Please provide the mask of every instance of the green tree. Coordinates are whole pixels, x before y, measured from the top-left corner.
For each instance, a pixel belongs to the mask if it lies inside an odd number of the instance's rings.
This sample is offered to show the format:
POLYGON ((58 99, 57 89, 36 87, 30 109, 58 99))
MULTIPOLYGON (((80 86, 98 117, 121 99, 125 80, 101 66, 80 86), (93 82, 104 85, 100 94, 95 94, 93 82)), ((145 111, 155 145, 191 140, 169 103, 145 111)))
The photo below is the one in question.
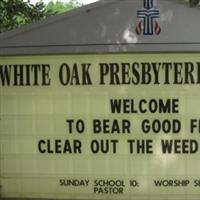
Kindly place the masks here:
POLYGON ((55 15, 55 14, 70 10, 71 9, 81 6, 81 4, 79 4, 77 0, 72 0, 68 3, 65 3, 58 1, 55 3, 51 2, 46 6, 41 0, 36 3, 35 5, 31 4, 29 0, 27 0, 27 2, 22 1, 24 0, 0 0, 0 33, 10 30, 14 29, 23 25, 38 21, 47 17, 51 15, 55 15))
POLYGON ((23 2, 23 0, 1 0, 0 3, 0 11, 1 9, 0 16, 0 33, 6 31, 11 30, 25 24, 29 24, 29 23, 37 21, 46 17, 46 15, 45 4, 41 1, 37 3, 34 5, 29 2, 23 2))
POLYGON ((200 1, 200 0, 189 0, 190 7, 194 7, 198 5, 200 1))
POLYGON ((55 3, 52 1, 47 4, 46 8, 46 12, 50 15, 52 15, 68 11, 81 6, 81 4, 76 0, 71 0, 67 3, 62 2, 58 0, 58 1, 55 2, 55 3))

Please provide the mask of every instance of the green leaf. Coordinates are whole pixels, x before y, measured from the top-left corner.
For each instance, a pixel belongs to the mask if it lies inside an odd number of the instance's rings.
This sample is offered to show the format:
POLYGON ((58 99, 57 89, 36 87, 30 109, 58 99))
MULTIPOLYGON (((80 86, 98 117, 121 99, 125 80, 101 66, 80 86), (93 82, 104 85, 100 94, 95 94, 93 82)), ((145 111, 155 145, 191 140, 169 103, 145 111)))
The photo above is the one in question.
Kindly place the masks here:
POLYGON ((189 0, 190 7, 194 7, 198 5, 200 1, 200 0, 189 0))

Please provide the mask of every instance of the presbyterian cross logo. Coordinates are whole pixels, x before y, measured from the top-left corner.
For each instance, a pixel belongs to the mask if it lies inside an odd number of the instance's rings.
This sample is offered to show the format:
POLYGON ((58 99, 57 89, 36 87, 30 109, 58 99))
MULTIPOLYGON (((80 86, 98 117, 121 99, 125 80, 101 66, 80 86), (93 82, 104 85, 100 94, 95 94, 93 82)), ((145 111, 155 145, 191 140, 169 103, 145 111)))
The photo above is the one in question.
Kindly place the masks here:
POLYGON ((156 19, 158 19, 160 15, 160 13, 158 9, 154 9, 154 4, 153 0, 144 0, 144 8, 137 11, 137 18, 140 19, 141 19, 138 24, 136 28, 136 33, 139 35, 143 33, 143 35, 155 35, 153 34, 159 35, 161 32, 161 28, 158 23, 156 19))

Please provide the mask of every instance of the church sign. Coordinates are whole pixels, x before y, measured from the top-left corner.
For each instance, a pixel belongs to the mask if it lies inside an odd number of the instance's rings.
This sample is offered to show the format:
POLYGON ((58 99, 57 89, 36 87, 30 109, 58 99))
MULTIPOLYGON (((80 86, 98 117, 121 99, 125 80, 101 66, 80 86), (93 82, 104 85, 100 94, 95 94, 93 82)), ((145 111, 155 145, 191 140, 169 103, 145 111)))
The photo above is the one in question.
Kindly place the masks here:
POLYGON ((199 116, 200 110, 199 102, 200 96, 199 90, 200 84, 200 58, 199 53, 142 53, 110 54, 105 54, 22 56, 8 56, 0 58, 0 174, 1 196, 7 198, 90 199, 160 199, 182 199, 186 196, 196 198, 200 196, 200 120, 199 116))

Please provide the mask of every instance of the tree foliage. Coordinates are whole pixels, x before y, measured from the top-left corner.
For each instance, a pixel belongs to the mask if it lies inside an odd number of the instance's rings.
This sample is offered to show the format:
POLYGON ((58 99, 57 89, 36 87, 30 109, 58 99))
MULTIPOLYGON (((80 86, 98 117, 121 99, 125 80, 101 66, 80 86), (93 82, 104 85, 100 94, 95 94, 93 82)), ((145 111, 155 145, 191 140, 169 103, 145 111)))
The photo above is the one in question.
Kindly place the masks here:
POLYGON ((1 0, 0 3, 0 11, 1 9, 0 16, 0 32, 2 32, 16 28, 22 25, 37 21, 46 17, 46 15, 45 4, 41 1, 37 3, 34 5, 29 2, 25 2, 22 0, 1 0))
POLYGON ((70 2, 68 3, 64 3, 59 1, 55 2, 57 3, 51 2, 46 6, 42 1, 38 1, 35 5, 31 4, 29 0, 27 0, 27 2, 22 1, 24 0, 0 0, 0 33, 10 30, 14 29, 20 26, 38 21, 47 17, 51 15, 55 15, 55 14, 70 10, 71 9, 81 6, 81 4, 79 4, 77 0, 70 0, 70 2))
POLYGON ((62 2, 58 0, 58 1, 55 2, 55 3, 52 1, 47 4, 46 9, 47 13, 51 15, 60 13, 65 12, 70 10, 81 6, 81 4, 76 0, 71 0, 67 3, 62 2))
POLYGON ((200 0, 189 0, 190 7, 194 7, 198 5, 200 1, 200 0))

